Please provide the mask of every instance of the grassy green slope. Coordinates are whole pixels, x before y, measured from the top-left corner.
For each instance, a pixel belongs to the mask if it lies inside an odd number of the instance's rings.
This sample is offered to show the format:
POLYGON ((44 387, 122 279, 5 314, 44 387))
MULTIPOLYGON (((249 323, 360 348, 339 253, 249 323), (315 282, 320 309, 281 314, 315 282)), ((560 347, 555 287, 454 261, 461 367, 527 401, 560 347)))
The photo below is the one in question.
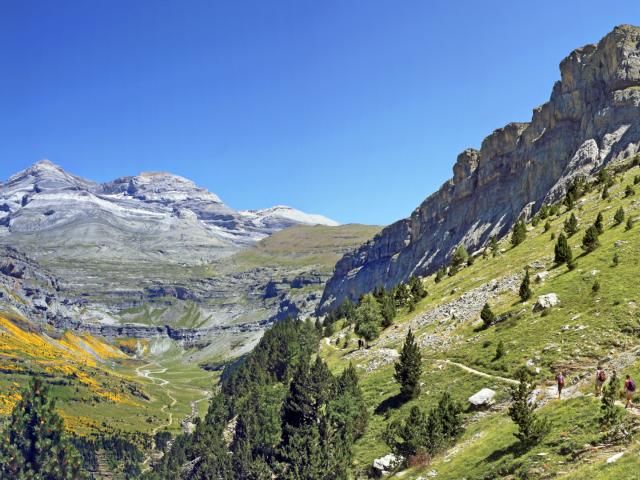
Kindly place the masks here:
POLYGON ((640 208, 638 196, 624 197, 624 189, 640 171, 636 166, 620 175, 607 200, 601 200, 599 191, 587 194, 573 210, 580 222, 580 231, 568 240, 578 264, 572 272, 564 266, 554 268, 552 234, 558 235, 569 212, 550 219, 551 231, 543 232, 544 221, 530 230, 524 243, 512 249, 506 238, 499 244, 504 253, 495 258, 478 258, 473 265, 435 284, 432 277, 426 280, 430 295, 419 304, 415 312, 402 314, 367 351, 356 351, 353 340, 345 349, 343 338, 347 330, 338 331, 322 348, 323 355, 335 372, 342 369, 351 361, 362 369, 361 381, 372 415, 367 434, 355 444, 355 454, 359 466, 369 466, 374 458, 390 452, 379 436, 390 420, 405 416, 412 405, 432 406, 440 391, 448 390, 458 400, 463 401, 484 386, 498 391, 497 406, 488 413, 467 416, 467 430, 454 448, 432 461, 430 465, 407 472, 403 478, 414 478, 434 468, 439 479, 504 478, 517 474, 537 478, 551 478, 566 475, 571 478, 606 478, 615 471, 617 478, 636 478, 639 465, 637 446, 583 447, 599 443, 601 434, 597 422, 599 403, 592 397, 590 380, 578 384, 576 397, 562 402, 550 400, 539 411, 553 421, 553 430, 543 443, 525 454, 515 452, 514 424, 506 416, 509 384, 503 380, 486 378, 443 360, 449 360, 482 372, 502 377, 512 377, 516 369, 528 362, 537 373, 535 379, 542 389, 552 388, 556 369, 565 370, 569 383, 591 373, 600 359, 623 370, 640 375, 636 354, 624 355, 639 345, 638 279, 640 272, 640 223, 627 232, 624 225, 613 226, 613 215, 621 205, 629 217, 638 217, 640 208), (550 276, 542 283, 532 283, 533 300, 522 304, 517 295, 518 278, 514 288, 488 298, 495 314, 509 314, 510 318, 485 330, 481 329, 478 312, 464 322, 443 314, 432 322, 420 322, 428 312, 492 281, 516 274, 520 275, 528 264, 533 272, 547 270, 550 276), (423 392, 419 398, 400 406, 393 405, 393 398, 400 390, 392 379, 393 365, 384 349, 399 349, 409 325, 417 332, 418 341, 423 343, 423 392), (586 256, 579 247, 584 233, 600 211, 605 215, 605 232, 600 237, 601 247, 586 256), (532 307, 537 295, 556 293, 561 301, 559 305, 543 313, 533 313, 532 307), (608 465, 603 461, 613 454, 628 448, 627 452, 618 463, 608 465), (507 353, 501 360, 494 360, 497 343, 504 341, 507 353), (597 279, 602 288, 595 294, 591 288, 597 279), (619 254, 620 264, 613 267, 614 253, 619 254), (634 468, 623 468, 632 463, 634 468))
POLYGON ((261 241, 253 247, 234 255, 233 261, 238 268, 271 267, 278 266, 299 267, 314 266, 320 270, 329 273, 343 254, 367 241, 380 231, 382 227, 367 225, 351 224, 336 226, 296 226, 277 232, 261 241))

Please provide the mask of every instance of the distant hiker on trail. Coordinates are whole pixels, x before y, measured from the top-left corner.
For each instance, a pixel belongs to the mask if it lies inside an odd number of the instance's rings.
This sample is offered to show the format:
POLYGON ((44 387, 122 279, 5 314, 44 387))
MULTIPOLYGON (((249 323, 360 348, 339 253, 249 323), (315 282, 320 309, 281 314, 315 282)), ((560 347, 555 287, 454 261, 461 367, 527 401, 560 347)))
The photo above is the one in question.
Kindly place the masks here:
POLYGON ((565 385, 565 378, 563 372, 560 372, 556 377, 557 386, 558 392, 558 399, 561 399, 561 392, 565 385))
POLYGON ((633 405, 632 399, 635 392, 636 388, 635 382, 631 379, 630 375, 626 375, 626 379, 624 385, 624 390, 626 399, 626 403, 625 408, 633 405))
POLYGON ((607 377, 605 372, 602 366, 598 364, 596 374, 595 389, 595 393, 596 397, 597 397, 601 396, 603 387, 607 377))

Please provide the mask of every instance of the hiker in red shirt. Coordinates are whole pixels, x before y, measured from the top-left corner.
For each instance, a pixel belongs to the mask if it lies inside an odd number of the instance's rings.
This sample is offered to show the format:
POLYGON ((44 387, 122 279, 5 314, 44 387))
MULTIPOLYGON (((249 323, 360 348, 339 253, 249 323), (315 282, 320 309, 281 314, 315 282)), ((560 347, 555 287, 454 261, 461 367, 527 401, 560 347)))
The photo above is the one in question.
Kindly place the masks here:
POLYGON ((630 375, 626 375, 626 379, 624 385, 624 390, 626 398, 626 402, 625 409, 633 405, 632 401, 636 388, 635 382, 631 379, 630 375))
POLYGON ((560 372, 556 377, 558 393, 558 399, 561 399, 561 392, 565 385, 565 378, 563 372, 560 372))

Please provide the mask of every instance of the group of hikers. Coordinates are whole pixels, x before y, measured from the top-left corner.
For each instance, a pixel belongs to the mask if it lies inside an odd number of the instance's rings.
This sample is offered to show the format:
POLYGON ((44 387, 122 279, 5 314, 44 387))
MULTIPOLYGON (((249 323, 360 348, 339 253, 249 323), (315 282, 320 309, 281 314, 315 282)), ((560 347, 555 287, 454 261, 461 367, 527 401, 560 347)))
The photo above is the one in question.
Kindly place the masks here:
MULTIPOLYGON (((625 408, 628 408, 633 405, 633 396, 636 390, 636 385, 631 376, 627 374, 624 384, 624 392, 626 400, 625 408)), ((598 365, 595 374, 595 394, 597 398, 602 395, 603 387, 607 378, 607 375, 602 365, 598 365)), ((563 372, 560 372, 556 377, 557 388, 558 392, 558 399, 561 399, 562 391, 565 385, 565 377, 563 372)))

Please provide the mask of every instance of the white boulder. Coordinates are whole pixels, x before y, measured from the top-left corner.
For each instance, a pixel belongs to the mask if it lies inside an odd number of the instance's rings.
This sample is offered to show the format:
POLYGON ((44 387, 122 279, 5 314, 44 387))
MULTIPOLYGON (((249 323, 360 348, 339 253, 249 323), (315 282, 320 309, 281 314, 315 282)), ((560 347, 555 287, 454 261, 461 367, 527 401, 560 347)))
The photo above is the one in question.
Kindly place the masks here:
POLYGON ((403 457, 390 453, 382 457, 375 459, 372 466, 374 471, 375 471, 380 475, 387 475, 402 463, 403 457))
POLYGON ((472 405, 476 407, 487 406, 492 404, 496 393, 494 390, 488 388, 484 388, 467 399, 472 405))
POLYGON ((539 311, 544 310, 550 308, 559 304, 559 299, 555 293, 551 293, 539 296, 533 308, 533 311, 539 311))

